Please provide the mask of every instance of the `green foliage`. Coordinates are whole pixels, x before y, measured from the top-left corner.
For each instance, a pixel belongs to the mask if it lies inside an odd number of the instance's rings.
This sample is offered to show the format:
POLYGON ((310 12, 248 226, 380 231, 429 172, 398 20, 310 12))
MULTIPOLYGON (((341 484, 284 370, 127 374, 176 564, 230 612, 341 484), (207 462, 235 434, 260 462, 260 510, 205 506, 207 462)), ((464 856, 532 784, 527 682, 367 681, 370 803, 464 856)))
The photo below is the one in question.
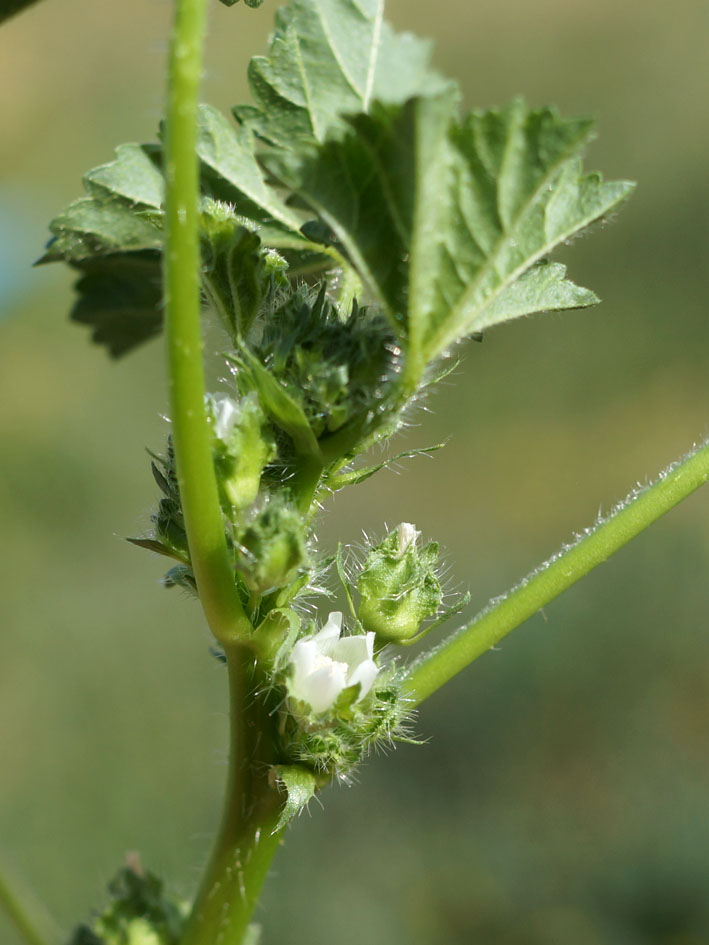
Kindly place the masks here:
POLYGON ((164 890, 164 884, 156 875, 127 866, 120 869, 108 886, 110 902, 106 909, 89 924, 78 926, 68 945, 176 945, 180 940, 187 911, 187 904, 169 897, 164 890))
POLYGON ((0 0, 0 23, 33 4, 37 0, 0 0))
POLYGON ((254 56, 248 68, 249 84, 256 106, 236 106, 234 113, 238 120, 273 145, 298 152, 346 130, 343 116, 368 111, 375 100, 387 103, 402 103, 414 95, 432 93, 445 83, 429 66, 430 44, 408 34, 395 34, 383 18, 384 4, 379 0, 292 0, 288 5, 278 10, 268 58, 254 56))
POLYGON ((464 337, 523 313, 590 305, 597 297, 565 280, 563 266, 547 266, 543 259, 556 246, 610 212, 633 188, 626 182, 604 184, 598 175, 582 175, 579 156, 591 133, 590 120, 563 120, 552 110, 531 111, 519 100, 502 111, 474 112, 459 121, 456 91, 449 89, 438 95, 417 97, 400 106, 373 105, 369 113, 349 118, 350 132, 310 152, 270 155, 269 166, 330 226, 360 274, 383 307, 405 345, 410 387, 417 387, 427 364, 464 337))
MULTIPOLYGON (((407 34, 396 35, 382 19, 382 4, 374 0, 355 5, 343 0, 293 0, 278 12, 269 57, 251 60, 249 79, 255 105, 235 107, 236 128, 210 106, 201 106, 197 149, 202 169, 204 252, 203 294, 234 335, 243 337, 267 300, 269 285, 262 272, 281 273, 287 263, 290 277, 336 269, 340 280, 329 287, 339 310, 349 312, 353 294, 371 293, 404 347, 406 388, 410 396, 425 376, 426 366, 463 338, 521 314, 593 305, 596 295, 566 280, 564 267, 545 258, 555 247, 613 210, 631 191, 628 182, 603 183, 598 175, 583 175, 579 160, 593 129, 589 119, 563 120, 551 109, 530 110, 519 100, 504 109, 474 112, 459 118, 456 88, 429 69, 429 45, 407 34)), ((72 317, 94 326, 94 337, 115 355, 129 350, 159 331, 160 305, 152 279, 145 288, 141 265, 156 266, 163 238, 161 148, 124 144, 113 161, 85 175, 86 195, 52 221, 53 238, 42 261, 63 259, 87 273, 76 285, 81 296, 72 317)), ((300 420, 288 426, 305 430, 300 420)))

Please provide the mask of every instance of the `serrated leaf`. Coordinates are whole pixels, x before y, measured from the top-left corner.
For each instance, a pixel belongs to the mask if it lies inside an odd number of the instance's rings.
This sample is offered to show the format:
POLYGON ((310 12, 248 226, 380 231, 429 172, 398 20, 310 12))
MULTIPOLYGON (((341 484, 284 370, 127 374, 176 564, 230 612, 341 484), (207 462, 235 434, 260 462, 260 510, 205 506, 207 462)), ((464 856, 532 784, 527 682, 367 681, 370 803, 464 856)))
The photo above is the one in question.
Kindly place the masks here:
POLYGON ((145 253, 125 253, 84 259, 75 265, 83 274, 74 286, 79 294, 71 312, 71 319, 92 329, 92 341, 106 346, 113 357, 118 357, 159 334, 162 328, 162 293, 160 253, 149 252, 145 253))
POLYGON ((55 237, 48 246, 45 254, 38 262, 43 263, 62 259, 70 262, 80 262, 92 257, 123 251, 138 251, 161 248, 162 242, 162 232, 154 214, 146 210, 136 210, 119 200, 97 200, 91 197, 86 197, 73 202, 60 214, 51 221, 50 228, 55 237))
POLYGON ((262 406, 273 422, 290 436, 298 453, 321 460, 321 451, 314 433, 302 408, 286 389, 248 349, 243 349, 240 358, 229 358, 237 363, 246 374, 251 388, 257 392, 262 406))
POLYGON ((609 212, 630 193, 633 185, 626 182, 604 183, 598 174, 583 176, 578 155, 589 139, 593 123, 586 119, 564 121, 551 108, 532 112, 519 100, 502 110, 471 113, 462 123, 457 120, 457 95, 452 92, 414 99, 399 107, 374 106, 370 114, 350 118, 351 133, 324 143, 313 157, 274 155, 271 165, 333 230, 359 272, 387 310, 407 347, 407 370, 412 386, 419 382, 426 364, 463 337, 525 312, 592 304, 596 297, 564 280, 564 267, 537 267, 521 286, 514 283, 559 244, 609 212))
POLYGON ((336 129, 344 130, 342 115, 367 111, 375 99, 391 103, 400 103, 417 94, 430 94, 442 87, 444 81, 428 67, 431 44, 408 34, 396 34, 383 18, 385 0, 292 0, 287 6, 277 11, 275 28, 268 57, 253 57, 249 67, 249 83, 256 106, 236 107, 234 112, 239 121, 250 126, 260 137, 283 148, 296 149, 313 142, 322 142, 336 129))
POLYGON ((151 148, 137 144, 126 144, 117 146, 115 159, 107 164, 101 165, 89 171, 84 175, 83 182, 88 193, 99 198, 121 198, 134 205, 141 205, 158 209, 162 206, 164 199, 164 179, 162 173, 150 156, 151 148))
MULTIPOLYGON (((281 224, 288 233, 305 242, 299 231, 304 221, 297 216, 285 203, 276 191, 266 183, 263 171, 256 158, 253 135, 248 127, 235 127, 215 108, 201 104, 198 116, 198 130, 197 153, 203 163, 231 185, 235 191, 256 206, 263 216, 271 218, 281 224)), ((239 200, 235 201, 238 212, 244 214, 247 208, 239 206, 239 200)))
POLYGON ((279 765, 274 768, 277 781, 282 784, 287 793, 286 802, 274 832, 284 829, 302 810, 315 794, 317 787, 317 782, 314 774, 307 768, 297 765, 279 765))

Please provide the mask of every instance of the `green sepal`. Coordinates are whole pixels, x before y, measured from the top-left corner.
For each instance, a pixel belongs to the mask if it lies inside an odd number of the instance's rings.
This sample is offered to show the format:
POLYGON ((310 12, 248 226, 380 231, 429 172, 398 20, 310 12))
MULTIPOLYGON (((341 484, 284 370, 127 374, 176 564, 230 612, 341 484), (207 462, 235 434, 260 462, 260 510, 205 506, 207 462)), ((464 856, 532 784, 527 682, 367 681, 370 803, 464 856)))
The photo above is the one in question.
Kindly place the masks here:
POLYGON ((406 646, 414 645, 453 616, 461 612, 469 603, 471 599, 470 591, 466 592, 451 605, 438 615, 434 621, 415 636, 409 639, 396 641, 401 645, 406 646))
POLYGON ((238 535, 236 567, 250 592, 262 595, 273 591, 291 583, 294 579, 297 571, 307 564, 307 553, 305 529, 301 516, 281 495, 275 495, 251 520, 247 527, 238 535))
POLYGON ((346 486, 359 484, 365 481, 379 471, 401 460, 412 458, 421 455, 428 455, 446 446, 444 442, 430 447, 403 451, 376 464, 336 474, 328 478, 326 485, 331 491, 336 491, 346 486))
POLYGON ((302 622, 300 617, 292 610, 287 608, 277 607, 269 611, 264 620, 255 628, 255 641, 259 648, 267 657, 271 657, 275 666, 280 666, 298 638, 302 622))
POLYGON ((256 391, 263 407, 275 424, 290 436, 297 452, 321 461, 322 455, 314 433, 301 406, 286 389, 247 348, 243 348, 238 356, 227 356, 229 360, 238 365, 242 370, 252 390, 256 391))
POLYGON ((155 539, 145 538, 132 538, 128 537, 127 541, 137 546, 158 554, 171 558, 185 564, 190 563, 187 557, 181 550, 173 548, 155 539))
POLYGON ((303 809, 315 794, 318 786, 317 779, 313 772, 304 766, 296 765, 277 765, 273 769, 276 782, 282 785, 287 794, 284 807, 274 832, 282 831, 303 809))

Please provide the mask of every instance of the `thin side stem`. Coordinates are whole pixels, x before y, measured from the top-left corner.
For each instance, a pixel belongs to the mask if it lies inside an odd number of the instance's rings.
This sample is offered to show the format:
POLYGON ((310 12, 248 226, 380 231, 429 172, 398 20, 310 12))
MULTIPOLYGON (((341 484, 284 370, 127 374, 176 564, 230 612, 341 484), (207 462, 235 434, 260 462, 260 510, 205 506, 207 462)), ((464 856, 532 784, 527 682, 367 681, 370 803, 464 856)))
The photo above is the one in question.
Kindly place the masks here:
POLYGON ((166 194, 166 240, 164 270, 166 335, 173 436, 180 492, 191 559, 202 605, 213 633, 224 645, 246 637, 251 628, 236 591, 232 563, 227 549, 212 456, 211 441, 204 404, 205 391, 200 314, 199 169, 196 153, 197 103, 200 80, 207 0, 178 0, 169 54, 168 100, 165 148, 166 194))
POLYGON ((492 602, 471 624, 458 630, 441 644, 413 664, 403 685, 414 707, 425 700, 443 685, 545 605, 607 559, 624 545, 709 480, 709 441, 693 450, 686 457, 664 471, 654 483, 634 493, 596 526, 529 575, 506 595, 492 602))
POLYGON ((229 771, 222 817, 211 858, 195 900, 181 945, 239 945, 243 942, 264 880, 283 833, 278 824, 283 799, 270 777, 274 758, 271 731, 273 723, 257 667, 248 654, 234 648, 226 651, 229 678, 231 739, 229 757, 229 771))
POLYGON ((58 929, 44 906, 29 889, 16 878, 5 863, 0 862, 0 910, 4 911, 21 938, 29 945, 56 945, 59 939, 58 929))

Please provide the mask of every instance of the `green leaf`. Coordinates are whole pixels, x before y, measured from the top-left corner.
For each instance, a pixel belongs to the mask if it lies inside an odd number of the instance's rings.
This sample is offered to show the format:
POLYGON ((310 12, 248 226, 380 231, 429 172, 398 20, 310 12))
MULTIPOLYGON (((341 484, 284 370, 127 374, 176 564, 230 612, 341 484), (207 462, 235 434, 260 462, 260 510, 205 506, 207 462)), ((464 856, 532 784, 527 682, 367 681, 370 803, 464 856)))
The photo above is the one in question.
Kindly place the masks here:
POLYGON ((86 197, 73 202, 49 224, 55 238, 49 243, 46 254, 38 261, 42 263, 59 260, 78 262, 94 257, 122 251, 138 251, 161 248, 162 244, 162 231, 154 211, 137 210, 119 200, 98 200, 92 197, 86 197))
POLYGON ((276 828, 276 832, 285 828, 302 810, 315 794, 317 787, 316 777, 309 769, 298 765, 279 765, 274 768, 277 781, 282 784, 287 793, 286 801, 276 828))
POLYGON ((273 422, 290 436, 298 453, 318 459, 322 459, 320 448, 314 433, 302 408, 286 389, 248 349, 243 348, 239 358, 228 357, 239 365, 246 374, 250 387, 257 392, 262 406, 273 422))
POLYGON ((162 329, 162 295, 160 254, 155 252, 140 252, 115 254, 84 259, 74 264, 82 274, 75 287, 79 294, 71 313, 71 320, 91 327, 93 341, 106 346, 113 357, 118 357, 159 334, 162 329))
POLYGON ((260 137, 283 148, 297 150, 312 143, 321 142, 336 129, 345 130, 342 115, 367 111, 375 99, 389 103, 400 103, 417 94, 431 94, 443 86, 443 80, 428 67, 431 44, 408 34, 396 34, 383 18, 384 0, 293 0, 277 12, 269 58, 253 57, 249 69, 249 83, 256 105, 234 108, 237 119, 250 126, 260 137))
POLYGON ((253 134, 248 127, 234 127, 217 109, 201 104, 198 116, 198 129, 197 152, 203 164, 231 185, 236 193, 234 202, 238 211, 246 215, 246 208, 239 205, 245 198, 258 210, 254 216, 271 219, 282 225, 285 231, 304 241, 299 231, 304 221, 287 206, 277 191, 266 183, 263 171, 256 158, 253 134))
POLYGON ((38 1, 36 0, 3 0, 0 3, 0 23, 4 22, 5 20, 21 11, 38 1))
POLYGON ((124 144, 116 147, 116 158, 112 161, 91 170, 84 175, 83 182, 88 193, 98 198, 121 198, 132 204, 159 209, 164 203, 164 178, 151 153, 155 154, 155 148, 136 144, 124 144))
POLYGON ((595 295, 564 280, 564 267, 538 265, 553 248, 613 210, 633 189, 629 182, 604 183, 598 174, 582 175, 579 157, 591 134, 591 120, 562 120, 553 109, 529 110, 519 99, 500 111, 474 112, 458 122, 456 93, 450 90, 437 96, 419 97, 397 107, 375 105, 369 115, 353 116, 347 136, 325 142, 312 157, 277 154, 269 159, 273 167, 334 231, 359 273, 384 306, 407 347, 407 372, 412 388, 419 383, 425 366, 457 341, 492 325, 529 312, 593 304, 595 295))

